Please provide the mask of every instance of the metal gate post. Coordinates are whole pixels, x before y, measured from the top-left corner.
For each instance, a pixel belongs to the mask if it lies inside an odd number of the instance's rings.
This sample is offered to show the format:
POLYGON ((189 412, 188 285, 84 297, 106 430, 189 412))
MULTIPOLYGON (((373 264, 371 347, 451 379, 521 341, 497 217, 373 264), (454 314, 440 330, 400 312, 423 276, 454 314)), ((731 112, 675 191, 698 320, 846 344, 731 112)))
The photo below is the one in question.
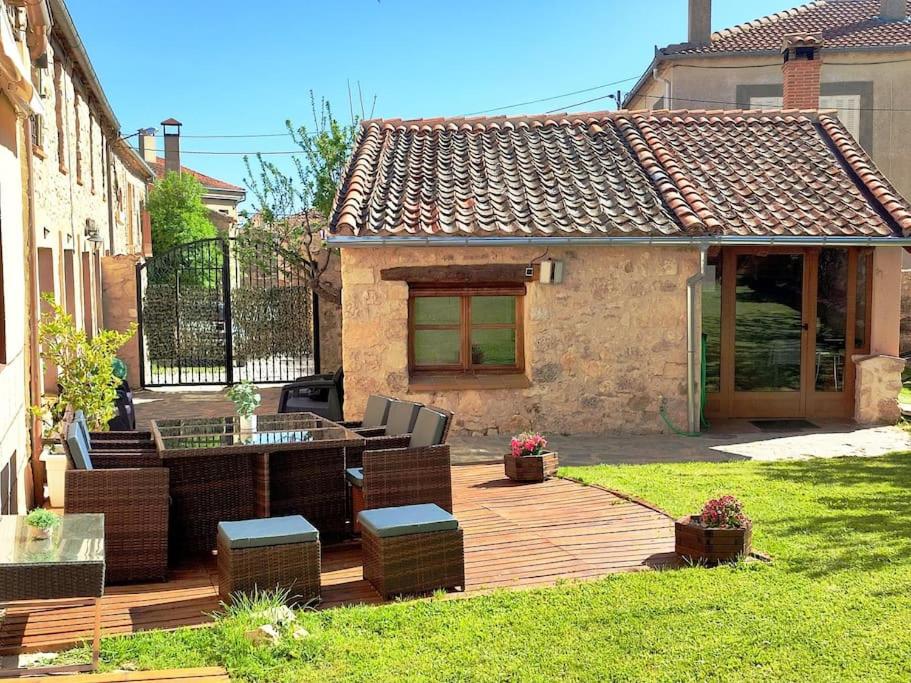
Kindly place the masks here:
POLYGON ((231 309, 231 269, 230 254, 231 250, 229 240, 222 239, 223 256, 222 273, 223 303, 225 334, 226 384, 234 385, 233 330, 233 323, 231 309))
POLYGON ((317 292, 314 290, 312 293, 312 300, 313 298, 311 313, 312 330, 313 340, 312 344, 313 348, 313 358, 314 374, 321 374, 320 341, 319 301, 317 292))
POLYGON ((137 329, 139 352, 139 368, 138 368, 141 388, 146 386, 145 349, 143 317, 143 295, 142 272, 144 265, 142 262, 137 262, 135 266, 136 292, 137 318, 137 329))

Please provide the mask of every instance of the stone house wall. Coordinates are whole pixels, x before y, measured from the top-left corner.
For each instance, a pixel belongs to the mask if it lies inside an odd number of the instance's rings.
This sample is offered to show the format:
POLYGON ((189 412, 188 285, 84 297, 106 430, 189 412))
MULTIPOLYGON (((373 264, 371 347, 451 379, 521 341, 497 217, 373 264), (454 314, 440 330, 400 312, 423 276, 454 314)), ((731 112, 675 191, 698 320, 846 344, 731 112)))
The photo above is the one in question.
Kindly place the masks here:
POLYGON ((565 271, 563 284, 528 283, 524 304, 524 340, 527 387, 428 391, 410 390, 407 363, 408 284, 381 280, 381 269, 398 266, 528 263, 541 255, 543 248, 491 247, 342 248, 343 320, 346 418, 353 419, 362 414, 369 393, 381 393, 443 407, 455 412, 454 433, 505 434, 531 428, 553 433, 595 433, 608 431, 650 433, 666 431, 658 412, 662 396, 667 399, 670 418, 685 426, 686 392, 685 280, 698 269, 698 255, 692 248, 584 247, 549 249, 548 258, 564 261, 565 271))
MULTIPOLYGON (((102 260, 115 255, 141 255, 143 246, 141 213, 146 199, 146 176, 137 167, 137 159, 130 155, 90 88, 78 73, 72 57, 59 39, 54 36, 49 43, 47 68, 33 70, 33 79, 39 81, 44 116, 32 120, 38 131, 38 145, 32 145, 35 237, 36 247, 50 255, 51 271, 38 278, 42 292, 52 292, 73 316, 78 326, 91 332, 105 326, 112 304, 102 299, 112 289, 104 285, 102 260)), ((44 391, 53 391, 53 372, 44 372, 44 391)), ((133 291, 129 308, 135 317, 135 295, 133 291)))

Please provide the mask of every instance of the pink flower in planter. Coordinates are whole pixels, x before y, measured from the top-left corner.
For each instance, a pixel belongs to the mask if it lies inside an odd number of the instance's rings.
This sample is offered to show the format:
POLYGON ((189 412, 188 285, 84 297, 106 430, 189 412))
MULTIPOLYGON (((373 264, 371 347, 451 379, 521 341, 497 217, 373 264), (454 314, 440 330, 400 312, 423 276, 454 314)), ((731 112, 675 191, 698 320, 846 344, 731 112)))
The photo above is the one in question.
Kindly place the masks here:
POLYGON ((750 525, 750 520, 743 512, 743 505, 738 499, 731 495, 724 495, 719 498, 710 500, 704 504, 700 517, 700 521, 705 527, 714 528, 742 528, 750 525))
POLYGON ((547 440, 539 433, 523 433, 511 438, 511 452, 514 457, 533 456, 540 455, 545 449, 547 445, 547 440))

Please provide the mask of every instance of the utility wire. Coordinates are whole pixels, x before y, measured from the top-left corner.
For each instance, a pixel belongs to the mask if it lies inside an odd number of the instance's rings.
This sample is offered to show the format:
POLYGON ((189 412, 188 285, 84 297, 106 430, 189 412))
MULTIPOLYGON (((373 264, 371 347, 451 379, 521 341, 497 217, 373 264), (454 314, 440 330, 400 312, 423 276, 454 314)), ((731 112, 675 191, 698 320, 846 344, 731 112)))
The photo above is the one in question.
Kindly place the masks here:
POLYGON ((626 78, 578 90, 557 95, 540 98, 478 111, 462 115, 465 117, 474 116, 540 103, 580 94, 586 93, 638 79, 638 75, 632 77, 626 78))

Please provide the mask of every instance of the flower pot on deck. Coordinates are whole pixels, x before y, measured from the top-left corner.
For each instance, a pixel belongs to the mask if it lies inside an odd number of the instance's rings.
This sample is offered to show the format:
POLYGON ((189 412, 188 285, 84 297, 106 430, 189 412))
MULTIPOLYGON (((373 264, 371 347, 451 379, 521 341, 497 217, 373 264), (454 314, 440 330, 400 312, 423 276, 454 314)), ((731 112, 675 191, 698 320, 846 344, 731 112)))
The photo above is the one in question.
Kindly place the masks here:
POLYGON ((69 459, 60 444, 44 446, 40 459, 45 464, 48 493, 51 507, 64 508, 65 484, 65 473, 71 467, 69 459))
POLYGON ((506 476, 512 480, 520 482, 542 482, 555 475, 558 467, 558 452, 545 452, 538 455, 532 455, 518 456, 511 454, 504 455, 504 464, 506 476))
POLYGON ((691 561, 712 564, 734 561, 740 556, 748 555, 751 551, 751 525, 749 524, 742 528, 709 528, 701 524, 699 515, 690 515, 675 521, 675 550, 678 555, 691 561))

